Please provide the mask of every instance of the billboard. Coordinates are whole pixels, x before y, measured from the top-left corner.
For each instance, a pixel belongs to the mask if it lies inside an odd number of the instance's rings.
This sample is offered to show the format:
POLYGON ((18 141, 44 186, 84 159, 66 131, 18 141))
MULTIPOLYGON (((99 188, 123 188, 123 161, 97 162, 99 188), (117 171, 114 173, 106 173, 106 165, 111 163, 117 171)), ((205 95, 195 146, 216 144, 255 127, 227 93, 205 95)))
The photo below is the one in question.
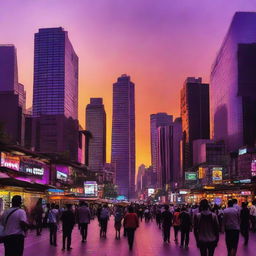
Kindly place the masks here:
POLYGON ((12 155, 8 153, 2 152, 1 153, 1 167, 6 167, 13 170, 18 171, 20 170, 20 158, 17 156, 12 155))
POLYGON ((222 181, 222 168, 220 167, 214 167, 212 170, 212 177, 213 183, 221 183, 222 181))
POLYGON ((87 181, 85 182, 84 183, 84 192, 85 196, 90 197, 97 197, 98 195, 98 185, 96 181, 87 181))
POLYGON ((256 175, 256 160, 252 160, 251 165, 251 173, 254 178, 256 175))
POLYGON ((149 197, 153 194, 155 193, 155 189, 153 188, 148 188, 148 197, 149 197))
POLYGON ((193 181, 197 180, 197 173, 195 172, 185 172, 185 180, 189 181, 193 181))
POLYGON ((20 171, 23 172, 34 175, 39 176, 43 176, 45 171, 45 170, 42 163, 30 158, 26 157, 21 157, 20 160, 20 171))

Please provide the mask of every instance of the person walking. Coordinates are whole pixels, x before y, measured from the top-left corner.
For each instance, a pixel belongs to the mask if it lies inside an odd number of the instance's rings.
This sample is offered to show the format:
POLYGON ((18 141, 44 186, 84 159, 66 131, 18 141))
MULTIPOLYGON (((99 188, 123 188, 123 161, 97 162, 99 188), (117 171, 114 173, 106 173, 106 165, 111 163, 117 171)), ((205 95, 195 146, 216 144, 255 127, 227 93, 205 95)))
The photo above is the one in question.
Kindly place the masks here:
POLYGON ((50 245, 57 246, 57 232, 58 224, 57 226, 59 216, 59 212, 54 203, 52 203, 48 215, 48 221, 50 233, 50 245))
POLYGON ((134 208, 131 206, 129 206, 128 209, 128 213, 125 215, 124 220, 124 226, 126 230, 127 234, 128 240, 129 249, 132 250, 134 241, 135 232, 136 230, 139 226, 139 219, 136 213, 134 213, 134 208))
POLYGON ((39 199, 32 213, 34 221, 35 221, 36 229, 37 236, 40 236, 42 231, 43 221, 43 217, 44 211, 42 205, 42 198, 39 198, 39 199))
POLYGON ((75 215, 72 210, 72 205, 70 204, 66 204, 67 210, 63 212, 61 217, 62 223, 63 241, 63 245, 62 250, 64 250, 67 248, 68 252, 69 251, 72 249, 71 245, 72 235, 72 231, 74 227, 75 223, 75 215), (67 242, 67 247, 66 244, 66 240, 67 242))
POLYGON ((123 216, 122 211, 119 205, 117 209, 116 208, 115 217, 115 222, 114 226, 116 231, 116 239, 118 239, 119 241, 120 237, 120 234, 122 223, 123 216))
POLYGON ((79 226, 82 239, 82 243, 86 242, 87 238, 88 228, 88 224, 90 224, 91 214, 91 213, 88 207, 88 204, 83 201, 81 201, 80 204, 80 206, 77 211, 78 219, 79 226))
POLYGON ((12 207, 6 210, 3 214, 1 218, 1 223, 4 228, 3 233, 4 231, 4 238, 5 256, 21 256, 23 255, 24 247, 24 241, 25 233, 28 227, 27 221, 27 217, 26 212, 22 209, 21 208, 22 200, 21 196, 17 195, 15 195, 12 199, 12 207))
POLYGON ((211 212, 209 209, 209 205, 208 200, 204 199, 200 201, 200 206, 201 212, 196 214, 194 218, 194 234, 196 239, 197 245, 200 250, 201 256, 213 256, 219 240, 219 227, 218 218, 216 214, 211 212))
POLYGON ((256 230, 256 200, 255 198, 252 202, 252 206, 250 208, 250 218, 251 222, 252 230, 255 234, 256 230))
POLYGON ((228 256, 235 256, 236 254, 239 240, 240 220, 240 215, 239 211, 235 208, 233 206, 233 200, 229 200, 228 203, 228 207, 224 210, 223 217, 223 223, 225 231, 225 237, 228 254, 228 256))
POLYGON ((105 204, 102 209, 100 215, 100 227, 101 225, 100 232, 100 237, 102 237, 106 238, 107 228, 108 223, 110 215, 109 213, 108 206, 105 204))
POLYGON ((169 209, 169 205, 165 205, 164 207, 165 209, 163 213, 162 214, 162 222, 163 236, 163 240, 166 244, 166 242, 170 243, 170 231, 172 223, 173 216, 169 209))
POLYGON ((159 228, 160 230, 161 228, 161 220, 162 216, 161 209, 158 207, 157 207, 155 215, 157 225, 159 228))
POLYGON ((183 248, 185 242, 185 247, 187 250, 189 243, 189 238, 190 232, 192 225, 191 218, 188 212, 186 207, 183 207, 180 214, 180 225, 181 237, 181 241, 180 248, 183 248))
POLYGON ((241 233, 244 238, 244 246, 247 246, 248 244, 249 236, 249 232, 250 222, 249 224, 250 213, 246 202, 243 202, 242 204, 242 208, 240 212, 240 218, 241 222, 240 223, 240 227, 241 233))
POLYGON ((178 233, 180 229, 180 209, 178 208, 176 208, 173 215, 173 220, 174 234, 175 238, 174 240, 177 245, 178 243, 178 233))

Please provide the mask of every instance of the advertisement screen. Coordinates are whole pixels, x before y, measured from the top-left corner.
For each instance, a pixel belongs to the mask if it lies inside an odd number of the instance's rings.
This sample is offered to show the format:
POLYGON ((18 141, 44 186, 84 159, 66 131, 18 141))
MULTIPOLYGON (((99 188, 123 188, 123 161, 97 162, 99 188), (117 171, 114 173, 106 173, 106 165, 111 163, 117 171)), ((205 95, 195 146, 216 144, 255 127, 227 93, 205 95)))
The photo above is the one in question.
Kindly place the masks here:
POLYGON ((57 172, 56 176, 57 180, 66 181, 67 181, 68 175, 62 172, 58 171, 57 172))
POLYGON ((185 172, 185 180, 191 180, 189 181, 193 180, 197 180, 197 173, 195 172, 185 172))
POLYGON ((222 181, 222 168, 213 168, 212 173, 212 177, 213 183, 221 183, 222 181))
POLYGON ((23 172, 30 174, 32 174, 38 176, 43 176, 44 174, 44 169, 43 165, 36 161, 30 158, 22 157, 20 159, 20 171, 23 172))
POLYGON ((85 182, 84 183, 84 190, 85 196, 90 197, 97 197, 98 195, 98 186, 96 181, 87 181, 85 182))
POLYGON ((256 176, 256 160, 252 160, 251 165, 251 173, 253 177, 256 176))
POLYGON ((149 188, 148 191, 148 197, 152 195, 153 193, 154 195, 155 189, 153 188, 149 188))
POLYGON ((13 170, 18 171, 20 170, 20 158, 18 156, 14 156, 8 153, 1 152, 1 167, 6 167, 13 170))

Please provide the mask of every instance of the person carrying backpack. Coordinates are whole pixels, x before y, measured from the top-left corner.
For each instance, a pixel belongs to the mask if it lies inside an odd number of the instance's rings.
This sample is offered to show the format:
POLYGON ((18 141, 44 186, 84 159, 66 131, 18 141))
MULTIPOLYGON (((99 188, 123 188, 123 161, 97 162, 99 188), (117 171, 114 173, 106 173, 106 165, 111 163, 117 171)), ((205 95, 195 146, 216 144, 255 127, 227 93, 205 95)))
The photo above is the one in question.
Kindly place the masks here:
POLYGON ((107 227, 110 215, 109 213, 108 206, 106 205, 104 205, 102 211, 101 209, 100 218, 100 227, 101 225, 100 232, 100 237, 102 237, 106 238, 107 227))
POLYGON ((120 239, 120 232, 122 224, 123 215, 122 214, 121 207, 120 209, 119 205, 115 213, 115 222, 114 226, 116 231, 116 239, 120 239))
POLYGON ((12 199, 12 207, 4 212, 1 218, 1 223, 3 227, 4 238, 3 238, 5 250, 5 256, 22 256, 23 254, 24 248, 24 244, 25 232, 28 228, 26 212, 22 209, 20 208, 22 203, 22 201, 21 196, 17 195, 15 195, 12 199))
POLYGON ((194 222, 194 234, 196 239, 197 245, 200 250, 201 256, 213 256, 219 240, 219 224, 217 216, 209 210, 209 204, 207 199, 203 199, 202 201, 201 199, 200 206, 201 212, 195 215, 194 222))

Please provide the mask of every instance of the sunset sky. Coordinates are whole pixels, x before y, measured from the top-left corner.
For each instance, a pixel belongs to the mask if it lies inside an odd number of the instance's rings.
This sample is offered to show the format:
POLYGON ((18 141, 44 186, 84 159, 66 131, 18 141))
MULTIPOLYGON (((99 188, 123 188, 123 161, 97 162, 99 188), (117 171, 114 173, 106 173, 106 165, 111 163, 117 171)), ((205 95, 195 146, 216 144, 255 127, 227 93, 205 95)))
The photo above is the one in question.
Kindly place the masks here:
POLYGON ((107 116, 107 160, 110 161, 112 101, 112 85, 120 74, 129 74, 136 87, 136 158, 137 166, 143 163, 149 166, 150 162, 150 148, 149 115, 158 112, 166 112, 175 116, 179 117, 179 92, 184 80, 188 76, 202 76, 204 82, 209 82, 210 68, 227 30, 235 11, 256 11, 256 0, 0 0, 0 44, 10 43, 16 45, 18 56, 19 81, 24 84, 27 92, 27 107, 31 107, 33 84, 33 42, 34 34, 39 28, 48 27, 62 27, 69 32, 69 37, 79 58, 79 120, 83 127, 85 126, 85 109, 90 97, 103 97, 107 116))

